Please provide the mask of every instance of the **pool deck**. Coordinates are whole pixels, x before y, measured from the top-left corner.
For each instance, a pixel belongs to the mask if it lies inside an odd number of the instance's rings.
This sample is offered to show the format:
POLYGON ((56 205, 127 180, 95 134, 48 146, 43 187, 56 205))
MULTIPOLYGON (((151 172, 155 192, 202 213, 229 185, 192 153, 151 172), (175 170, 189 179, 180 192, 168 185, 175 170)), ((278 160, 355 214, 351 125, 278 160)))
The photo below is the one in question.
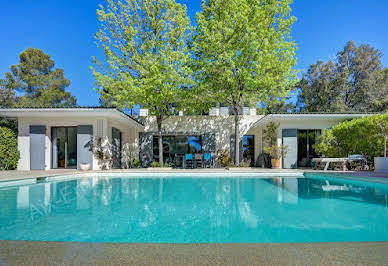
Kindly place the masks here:
POLYGON ((133 265, 388 265, 388 242, 357 242, 335 243, 313 243, 267 244, 132 244, 98 243, 52 242, 4 241, 0 241, 0 265, 50 265, 54 264, 67 265, 122 265, 126 264, 133 265))
POLYGON ((361 171, 357 172, 351 171, 325 171, 306 169, 277 169, 255 168, 237 168, 227 169, 221 168, 209 169, 177 169, 150 168, 146 169, 116 169, 105 171, 91 171, 83 172, 78 170, 72 169, 41 170, 25 171, 0 171, 0 181, 9 181, 52 176, 61 176, 79 174, 87 174, 89 175, 95 173, 99 174, 104 173, 120 173, 118 174, 129 173, 172 173, 259 173, 263 174, 268 173, 290 174, 316 173, 333 175, 340 177, 353 177, 356 179, 364 179, 366 178, 372 181, 379 181, 384 183, 388 182, 388 173, 378 173, 370 171, 361 171))

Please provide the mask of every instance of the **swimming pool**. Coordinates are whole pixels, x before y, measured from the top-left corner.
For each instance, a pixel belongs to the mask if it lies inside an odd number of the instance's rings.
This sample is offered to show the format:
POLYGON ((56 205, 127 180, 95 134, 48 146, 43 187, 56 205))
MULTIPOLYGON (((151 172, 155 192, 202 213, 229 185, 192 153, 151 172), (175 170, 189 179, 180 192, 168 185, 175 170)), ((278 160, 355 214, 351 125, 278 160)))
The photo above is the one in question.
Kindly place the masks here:
POLYGON ((75 178, 55 178, 51 181, 0 188, 0 240, 70 241, 93 242, 170 243, 252 243, 275 242, 326 242, 349 241, 388 241, 388 185, 331 178, 327 176, 301 177, 278 177, 258 178, 254 176, 213 176, 209 177, 152 175, 144 176, 138 174, 125 176, 116 175, 75 178))

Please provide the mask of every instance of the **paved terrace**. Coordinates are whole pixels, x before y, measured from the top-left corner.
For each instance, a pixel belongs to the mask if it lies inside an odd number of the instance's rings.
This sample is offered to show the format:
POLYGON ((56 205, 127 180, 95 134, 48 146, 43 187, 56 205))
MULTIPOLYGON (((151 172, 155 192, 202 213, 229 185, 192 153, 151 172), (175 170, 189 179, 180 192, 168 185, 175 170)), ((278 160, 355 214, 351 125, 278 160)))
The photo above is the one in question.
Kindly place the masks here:
POLYGON ((0 241, 0 265, 50 265, 54 264, 65 265, 167 265, 387 265, 388 259, 388 242, 363 242, 341 243, 318 243, 266 244, 145 244, 91 243, 61 242, 5 241, 0 241))

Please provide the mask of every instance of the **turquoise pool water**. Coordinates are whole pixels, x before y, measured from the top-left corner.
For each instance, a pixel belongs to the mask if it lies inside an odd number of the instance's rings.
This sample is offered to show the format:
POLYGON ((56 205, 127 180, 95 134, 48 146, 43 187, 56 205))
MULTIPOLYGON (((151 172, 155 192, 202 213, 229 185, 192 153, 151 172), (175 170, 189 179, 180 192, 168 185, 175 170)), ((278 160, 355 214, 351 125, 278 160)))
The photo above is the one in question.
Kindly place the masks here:
POLYGON ((358 182, 321 177, 305 178, 255 178, 227 177, 197 178, 193 177, 165 178, 156 176, 144 178, 140 177, 96 177, 48 182, 19 186, 0 188, 0 239, 5 240, 77 241, 88 242, 184 243, 291 242, 361 241, 388 241, 388 185, 358 182))

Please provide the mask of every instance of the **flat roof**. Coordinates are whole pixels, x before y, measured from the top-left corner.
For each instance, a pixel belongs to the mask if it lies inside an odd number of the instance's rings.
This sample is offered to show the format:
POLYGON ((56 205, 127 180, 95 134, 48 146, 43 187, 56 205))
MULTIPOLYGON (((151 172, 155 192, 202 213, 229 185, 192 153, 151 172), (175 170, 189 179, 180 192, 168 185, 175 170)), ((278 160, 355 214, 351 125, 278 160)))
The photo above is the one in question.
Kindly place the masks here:
POLYGON ((261 126, 269 122, 283 121, 302 120, 317 120, 315 119, 324 120, 339 120, 343 119, 344 120, 348 119, 361 118, 366 116, 370 116, 379 113, 275 113, 266 115, 253 124, 252 127, 261 126))
POLYGON ((91 116, 93 117, 102 115, 113 118, 119 118, 124 119, 128 121, 133 125, 142 128, 144 125, 136 119, 117 108, 105 107, 42 107, 44 108, 38 107, 24 108, 0 108, 0 116, 11 117, 50 117, 59 117, 82 116, 91 116))

